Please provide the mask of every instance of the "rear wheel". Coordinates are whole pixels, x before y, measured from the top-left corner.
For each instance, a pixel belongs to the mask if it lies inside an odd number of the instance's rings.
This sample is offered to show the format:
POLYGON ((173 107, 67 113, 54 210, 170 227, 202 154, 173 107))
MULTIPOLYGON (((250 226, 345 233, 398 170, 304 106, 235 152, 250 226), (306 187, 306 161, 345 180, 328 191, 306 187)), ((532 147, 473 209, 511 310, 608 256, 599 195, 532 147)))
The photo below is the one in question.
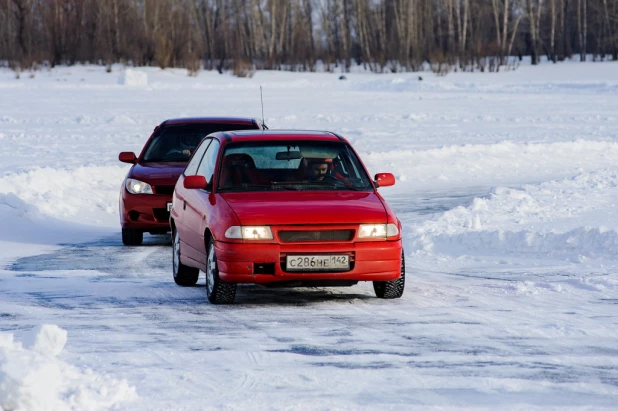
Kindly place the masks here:
POLYGON ((401 272, 400 277, 394 280, 390 281, 374 281, 373 284, 375 293, 378 298, 390 299, 399 298, 402 296, 404 290, 405 282, 405 261, 403 252, 402 250, 401 263, 401 272))
POLYGON ((141 245, 143 241, 143 232, 135 229, 128 229, 122 228, 122 241, 124 245, 132 246, 141 245))
POLYGON ((226 282, 220 279, 214 243, 212 237, 208 246, 206 268, 206 287, 207 297, 210 302, 214 304, 229 304, 234 302, 236 291, 236 284, 226 282))
POLYGON ((187 266, 181 263, 180 258, 180 239, 177 231, 174 229, 172 233, 173 241, 173 275, 175 283, 182 286, 192 286, 197 283, 199 276, 199 269, 187 266))

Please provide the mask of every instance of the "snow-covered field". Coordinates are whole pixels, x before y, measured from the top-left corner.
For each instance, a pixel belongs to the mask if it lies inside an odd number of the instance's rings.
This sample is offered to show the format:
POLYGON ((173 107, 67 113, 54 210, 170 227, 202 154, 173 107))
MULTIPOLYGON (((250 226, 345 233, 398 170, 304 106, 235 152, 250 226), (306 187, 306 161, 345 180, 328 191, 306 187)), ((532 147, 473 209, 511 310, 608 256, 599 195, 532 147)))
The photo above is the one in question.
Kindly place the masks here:
POLYGON ((425 73, 380 75, 353 73, 341 82, 338 74, 262 72, 247 80, 203 71, 196 79, 179 70, 140 68, 126 73, 118 66, 109 74, 101 67, 63 67, 16 79, 13 72, 0 68, 0 409, 17 409, 467 409, 618 409, 618 66, 614 63, 564 63, 489 74, 453 73, 441 78, 425 73), (206 115, 261 116, 259 85, 263 86, 266 123, 271 128, 327 129, 349 138, 372 173, 393 171, 398 181, 394 187, 380 189, 404 224, 408 284, 402 300, 375 299, 370 283, 347 288, 269 289, 256 286, 240 286, 235 305, 217 307, 206 302, 204 287, 180 288, 172 281, 169 237, 147 237, 144 247, 122 247, 117 211, 119 189, 128 166, 117 161, 118 151, 139 151, 155 125, 167 118, 206 115))

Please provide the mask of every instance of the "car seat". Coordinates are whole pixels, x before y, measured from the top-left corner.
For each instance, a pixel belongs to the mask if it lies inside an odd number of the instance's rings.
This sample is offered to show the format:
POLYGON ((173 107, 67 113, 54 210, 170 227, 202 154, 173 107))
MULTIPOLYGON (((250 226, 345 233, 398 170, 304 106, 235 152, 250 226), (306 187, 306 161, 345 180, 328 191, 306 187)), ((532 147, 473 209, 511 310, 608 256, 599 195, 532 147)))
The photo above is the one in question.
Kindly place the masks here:
POLYGON ((222 162, 222 169, 220 175, 220 181, 219 188, 241 187, 244 184, 270 184, 270 181, 262 175, 260 171, 256 168, 254 160, 250 155, 242 153, 226 155, 222 162))

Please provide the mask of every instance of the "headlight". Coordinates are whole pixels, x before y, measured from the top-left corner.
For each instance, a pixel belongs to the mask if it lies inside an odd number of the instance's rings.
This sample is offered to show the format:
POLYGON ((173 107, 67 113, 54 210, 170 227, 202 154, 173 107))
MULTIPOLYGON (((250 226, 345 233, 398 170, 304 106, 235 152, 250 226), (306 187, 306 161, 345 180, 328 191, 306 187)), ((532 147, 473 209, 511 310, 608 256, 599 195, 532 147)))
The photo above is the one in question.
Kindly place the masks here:
POLYGON ((250 240, 269 240, 273 239, 273 236, 270 227, 266 226, 232 226, 227 229, 225 233, 225 237, 228 238, 250 240))
POLYGON ((360 224, 358 236, 360 238, 381 238, 385 239, 388 237, 398 236, 399 232, 397 225, 391 223, 387 224, 360 224))
POLYGON ((127 178, 125 182, 125 186, 127 191, 133 194, 153 194, 152 187, 148 184, 138 180, 127 178))

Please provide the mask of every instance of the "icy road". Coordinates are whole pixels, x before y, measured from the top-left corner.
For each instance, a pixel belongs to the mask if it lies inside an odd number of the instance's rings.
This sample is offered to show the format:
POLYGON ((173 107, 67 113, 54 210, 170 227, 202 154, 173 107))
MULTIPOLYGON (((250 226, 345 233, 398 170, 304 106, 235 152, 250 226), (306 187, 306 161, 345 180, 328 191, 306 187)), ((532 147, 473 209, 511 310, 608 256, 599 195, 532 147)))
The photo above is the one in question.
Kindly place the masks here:
POLYGON ((192 78, 184 70, 114 66, 110 74, 100 66, 56 67, 17 77, 10 69, 0 68, 0 408, 36 410, 272 410, 290 409, 333 410, 384 409, 407 410, 617 410, 618 404, 618 73, 615 63, 573 61, 492 73, 451 73, 445 77, 414 73, 370 74, 357 67, 340 82, 338 73, 297 73, 258 71, 252 79, 205 71, 192 78), (398 184, 380 189, 402 221, 408 278, 403 299, 377 300, 369 282, 347 288, 277 289, 241 285, 234 305, 217 307, 206 302, 203 277, 197 287, 181 288, 172 281, 170 237, 147 237, 144 247, 121 246, 117 196, 129 166, 118 161, 119 151, 139 151, 155 126, 167 118, 207 115, 261 116, 259 86, 264 90, 265 123, 271 128, 333 130, 349 139, 371 173, 393 172, 398 184))
MULTIPOLYGON (((42 319, 71 329, 64 361, 78 363, 129 381, 150 395, 129 406, 145 409, 250 408, 382 408, 406 409, 434 405, 476 408, 519 405, 583 406, 593 403, 600 407, 615 408, 618 389, 618 349, 613 338, 602 338, 616 331, 618 300, 595 290, 605 273, 590 273, 590 281, 578 271, 535 268, 516 269, 448 270, 407 267, 407 288, 402 300, 378 300, 369 282, 346 288, 301 288, 273 289, 257 286, 239 286, 236 305, 217 307, 206 302, 203 277, 197 287, 181 288, 172 281, 170 236, 148 236, 144 247, 124 247, 118 234, 93 242, 63 246, 51 253, 21 258, 10 265, 0 284, 5 310, 1 315, 4 324, 35 325, 42 319), (569 298, 547 298, 555 287, 570 287, 569 298)), ((411 198, 399 195, 389 199, 405 225, 468 202, 481 194, 481 187, 469 192, 429 193, 411 198)))

